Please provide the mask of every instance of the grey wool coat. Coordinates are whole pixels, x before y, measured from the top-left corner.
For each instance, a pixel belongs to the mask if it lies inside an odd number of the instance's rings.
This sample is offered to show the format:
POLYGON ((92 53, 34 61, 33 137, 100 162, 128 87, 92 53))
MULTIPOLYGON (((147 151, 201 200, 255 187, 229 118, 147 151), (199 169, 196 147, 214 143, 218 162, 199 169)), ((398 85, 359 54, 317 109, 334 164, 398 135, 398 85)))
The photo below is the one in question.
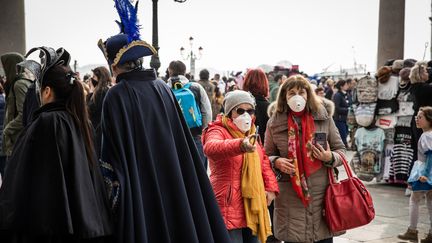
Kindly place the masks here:
MULTIPOLYGON (((275 199, 273 220, 275 237, 280 240, 291 242, 315 242, 335 236, 329 231, 323 215, 325 191, 329 183, 327 171, 328 167, 324 166, 313 174, 306 180, 310 191, 312 200, 306 209, 293 189, 291 183, 289 175, 282 173, 279 181, 280 195, 275 199)), ((268 122, 266 131, 265 148, 267 154, 272 162, 279 157, 287 158, 288 150, 288 138, 287 113, 275 113, 268 122)), ((327 166, 336 167, 342 164, 341 157, 336 151, 345 153, 345 148, 338 131, 331 116, 330 116, 327 111, 323 104, 317 112, 313 114, 316 132, 325 132, 334 158, 333 163, 327 166)), ((276 172, 280 172, 277 169, 273 168, 276 172)))

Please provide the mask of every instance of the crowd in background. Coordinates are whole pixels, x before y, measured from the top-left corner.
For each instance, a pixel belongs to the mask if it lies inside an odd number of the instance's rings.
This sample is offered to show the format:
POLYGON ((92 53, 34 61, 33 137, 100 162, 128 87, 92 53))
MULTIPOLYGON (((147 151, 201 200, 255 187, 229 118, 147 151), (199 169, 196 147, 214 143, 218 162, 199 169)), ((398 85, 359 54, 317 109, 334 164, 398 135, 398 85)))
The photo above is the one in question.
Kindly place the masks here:
MULTIPOLYGON (((411 126, 420 107, 432 105, 432 100, 427 96, 431 94, 431 62, 417 62, 413 59, 390 61, 380 68, 374 76, 367 74, 363 77, 334 80, 330 77, 311 78, 295 70, 279 67, 268 73, 259 68, 252 68, 226 77, 216 73, 211 78, 208 70, 201 69, 197 79, 186 73, 186 65, 180 61, 172 61, 162 79, 172 91, 183 114, 204 169, 210 171, 210 180, 225 224, 232 242, 263 242, 270 235, 266 242, 305 242, 332 242, 332 238, 338 234, 328 230, 321 214, 323 204, 321 199, 328 183, 327 168, 340 166, 345 149, 356 151, 362 162, 364 142, 359 142, 364 128, 370 132, 376 130, 388 115, 395 113, 400 109, 414 110, 399 116, 412 116, 408 122, 411 138, 408 145, 413 150, 410 167, 416 159, 417 141, 422 132, 411 126), (376 105, 373 105, 372 119, 366 126, 359 119, 358 110, 365 105, 362 90, 366 79, 376 86, 376 105), (326 133, 328 146, 301 146, 311 143, 316 132, 326 133), (193 97, 189 106, 185 106, 187 96, 193 97), (265 216, 268 210, 272 223, 265 216), (396 108, 392 107, 392 102, 399 102, 396 108), (303 214, 308 216, 299 220, 303 214)), ((13 157, 14 146, 22 130, 32 125, 34 113, 38 113, 34 100, 35 81, 36 77, 23 56, 17 53, 8 53, 1 58, 6 75, 0 84, 0 120, 2 124, 2 151, 0 159, 0 174, 5 175, 6 161, 13 157)), ((86 108, 94 137, 91 145, 98 156, 102 151, 103 122, 105 98, 117 84, 116 78, 111 76, 110 70, 102 66, 94 69, 82 79, 76 75, 76 83, 82 87, 86 108)), ((385 170, 385 157, 382 153, 383 161, 377 158, 379 170, 373 173, 374 178, 379 175, 390 182, 390 176, 385 177, 385 171, 393 173, 393 180, 397 180, 397 163, 391 162, 385 170)), ((381 152, 385 151, 388 135, 383 135, 381 152)), ((353 160, 352 165, 359 174, 364 173, 353 160)), ((398 183, 405 183, 409 175, 408 171, 398 183)), ((49 91, 42 97, 50 101, 49 91)), ((393 130, 393 140, 398 135, 393 130)), ((392 129, 399 127, 396 121, 392 129)))

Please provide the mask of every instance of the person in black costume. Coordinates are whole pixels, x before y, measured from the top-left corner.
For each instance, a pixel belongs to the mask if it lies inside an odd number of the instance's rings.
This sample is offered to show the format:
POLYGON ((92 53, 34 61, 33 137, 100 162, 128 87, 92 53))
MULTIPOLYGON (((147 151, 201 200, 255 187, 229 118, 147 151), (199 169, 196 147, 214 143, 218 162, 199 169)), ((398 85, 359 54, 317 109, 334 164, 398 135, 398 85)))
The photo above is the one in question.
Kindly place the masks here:
POLYGON ((112 227, 111 214, 103 180, 92 143, 92 137, 85 104, 83 87, 68 66, 67 61, 61 60, 57 61, 55 55, 49 58, 53 61, 54 65, 42 65, 48 69, 43 72, 41 83, 37 85, 40 95, 42 107, 35 111, 32 122, 24 129, 17 142, 9 161, 9 166, 0 189, 0 243, 14 243, 47 242, 54 243, 111 242, 112 227))
POLYGON ((91 83, 94 88, 93 92, 87 95, 87 104, 89 115, 90 120, 93 126, 95 133, 95 149, 98 155, 100 155, 100 149, 102 136, 101 132, 101 128, 100 124, 103 101, 107 92, 108 92, 109 86, 111 82, 111 77, 109 71, 106 67, 101 66, 92 70, 93 74, 91 78, 91 83))
MULTIPOLYGON (((101 164, 109 192, 115 217, 114 237, 117 243, 142 243, 165 242, 209 243, 216 242, 225 243, 230 242, 228 234, 207 175, 201 162, 199 154, 177 102, 169 86, 157 78, 154 70, 143 70, 142 65, 142 57, 157 54, 152 46, 141 40, 132 37, 140 36, 126 31, 131 28, 124 28, 125 34, 119 34, 109 38, 105 42, 99 41, 99 45, 105 56, 116 80, 116 85, 110 88, 104 100, 102 114, 102 141, 101 164)), ((131 8, 130 13, 137 10, 127 1, 116 0, 116 6, 124 4, 131 8)), ((121 26, 129 26, 128 19, 122 19, 121 26)), ((131 14, 118 14, 122 16, 131 16, 131 14)))

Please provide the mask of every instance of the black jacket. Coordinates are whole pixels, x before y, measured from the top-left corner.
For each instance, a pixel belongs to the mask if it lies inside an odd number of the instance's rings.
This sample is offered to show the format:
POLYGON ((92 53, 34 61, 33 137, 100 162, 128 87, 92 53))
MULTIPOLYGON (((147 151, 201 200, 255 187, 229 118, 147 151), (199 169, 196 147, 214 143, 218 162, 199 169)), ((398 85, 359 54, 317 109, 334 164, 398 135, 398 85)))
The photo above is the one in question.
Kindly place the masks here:
POLYGON ((261 140, 262 143, 264 143, 265 136, 265 132, 269 118, 267 112, 268 107, 270 103, 267 99, 261 96, 256 95, 255 97, 256 101, 256 112, 255 117, 256 115, 255 125, 260 127, 259 128, 259 133, 261 140))
POLYGON ((111 88, 106 95, 103 107, 102 128, 103 136, 101 161, 111 164, 115 175, 114 180, 118 180, 120 187, 115 222, 116 243, 124 243, 182 242, 195 243, 204 242, 208 243, 215 242, 225 243, 230 241, 208 178, 193 140, 177 102, 170 88, 161 80, 157 80, 152 70, 123 73, 117 76, 118 84, 111 88))
POLYGON ((108 92, 108 88, 106 88, 101 90, 99 91, 101 92, 89 94, 87 99, 87 103, 89 118, 93 126, 95 135, 94 138, 95 149, 98 156, 100 155, 101 142, 102 138, 101 123, 101 117, 103 101, 107 92, 108 92), (94 98, 91 96, 95 96, 94 98))
POLYGON ((415 84, 411 84, 411 94, 413 95, 414 99, 414 107, 415 115, 416 115, 420 107, 427 106, 432 106, 432 99, 431 94, 432 96, 432 84, 428 83, 413 83, 415 84))
POLYGON ((335 112, 333 116, 334 120, 339 121, 346 121, 349 108, 349 107, 352 103, 351 98, 346 92, 345 94, 340 91, 339 91, 335 93, 333 97, 333 101, 335 105, 335 112))
POLYGON ((8 163, 2 187, 0 189, 0 242, 21 242, 25 238, 30 242, 36 242, 41 239, 45 242, 50 242, 49 237, 58 238, 56 242, 63 242, 73 237, 77 240, 68 242, 76 242, 80 239, 87 239, 109 235, 112 233, 109 207, 102 177, 97 163, 92 164, 88 161, 84 141, 81 133, 70 114, 66 111, 63 103, 48 103, 35 112, 33 122, 25 128, 18 139, 8 163), (31 240, 34 235, 45 238, 35 238, 31 240))

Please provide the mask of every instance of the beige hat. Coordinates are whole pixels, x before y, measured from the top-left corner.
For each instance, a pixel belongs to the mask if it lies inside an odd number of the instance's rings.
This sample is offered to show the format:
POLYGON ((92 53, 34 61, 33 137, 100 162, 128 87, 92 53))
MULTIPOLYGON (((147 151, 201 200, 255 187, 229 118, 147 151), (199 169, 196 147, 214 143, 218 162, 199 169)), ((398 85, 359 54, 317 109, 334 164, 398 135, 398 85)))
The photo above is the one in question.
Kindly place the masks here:
POLYGON ((244 103, 249 104, 254 108, 255 108, 255 99, 253 95, 249 92, 248 92, 241 90, 236 90, 226 93, 223 103, 224 109, 224 114, 227 115, 237 106, 244 103))
POLYGON ((404 60, 396 60, 393 62, 392 69, 393 73, 397 73, 395 74, 399 73, 399 71, 403 68, 404 62, 404 60))

